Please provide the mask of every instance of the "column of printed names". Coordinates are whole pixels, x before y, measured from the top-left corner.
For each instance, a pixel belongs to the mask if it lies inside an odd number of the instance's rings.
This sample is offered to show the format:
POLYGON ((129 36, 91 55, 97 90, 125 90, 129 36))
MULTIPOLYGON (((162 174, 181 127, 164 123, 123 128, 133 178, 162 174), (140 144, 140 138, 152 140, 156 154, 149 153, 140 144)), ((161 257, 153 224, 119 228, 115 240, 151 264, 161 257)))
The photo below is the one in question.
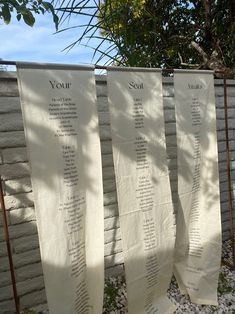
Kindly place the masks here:
POLYGON ((109 100, 115 174, 116 178, 120 223, 123 247, 127 285, 128 303, 128 311, 132 314, 174 313, 175 307, 167 298, 166 292, 171 279, 173 262, 174 236, 173 210, 166 155, 165 136, 162 97, 162 80, 160 71, 135 69, 120 70, 111 68, 108 72, 108 96, 109 100))
POLYGON ((176 115, 177 143, 178 173, 178 192, 179 196, 177 218, 177 228, 175 262, 175 274, 182 293, 188 293, 193 303, 217 305, 217 288, 220 265, 221 253, 221 228, 220 209, 218 163, 217 143, 216 132, 216 118, 215 105, 213 72, 185 72, 175 71, 174 76, 176 115))
POLYGON ((18 64, 18 76, 27 145, 32 173, 32 180, 43 270, 47 297, 50 314, 102 314, 104 277, 103 201, 101 157, 96 102, 96 93, 94 73, 94 68, 81 68, 69 66, 26 64, 18 64))

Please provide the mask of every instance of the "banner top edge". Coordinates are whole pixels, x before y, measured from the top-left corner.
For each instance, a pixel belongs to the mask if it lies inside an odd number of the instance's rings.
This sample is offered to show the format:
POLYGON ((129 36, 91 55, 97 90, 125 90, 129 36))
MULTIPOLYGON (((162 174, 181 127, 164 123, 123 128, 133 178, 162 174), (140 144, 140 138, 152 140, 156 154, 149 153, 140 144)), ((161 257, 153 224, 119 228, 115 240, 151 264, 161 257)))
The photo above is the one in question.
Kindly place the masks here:
POLYGON ((214 71, 212 70, 201 70, 185 69, 174 69, 174 74, 177 73, 175 74, 180 73, 188 73, 192 74, 190 73, 203 74, 205 73, 210 74, 214 74, 214 71))
POLYGON ((107 66, 107 72, 115 71, 132 72, 139 72, 137 71, 142 72, 162 72, 162 69, 160 68, 152 68, 136 67, 127 67, 111 66, 107 66))
POLYGON ((95 69, 94 65, 81 65, 65 64, 49 63, 45 63, 27 62, 19 62, 21 61, 15 63, 17 68, 26 69, 31 69, 29 68, 36 69, 61 69, 80 70, 93 70, 95 69))

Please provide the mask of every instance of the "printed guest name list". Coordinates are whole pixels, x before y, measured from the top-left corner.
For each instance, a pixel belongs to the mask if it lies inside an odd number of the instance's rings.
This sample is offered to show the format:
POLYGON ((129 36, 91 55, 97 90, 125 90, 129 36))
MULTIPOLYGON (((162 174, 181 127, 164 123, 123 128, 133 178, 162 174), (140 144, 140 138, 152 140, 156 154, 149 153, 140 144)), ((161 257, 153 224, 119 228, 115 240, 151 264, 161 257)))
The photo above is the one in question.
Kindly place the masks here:
POLYGON ((132 314, 174 313, 175 307, 167 298, 166 293, 171 277, 173 250, 174 245, 173 212, 171 194, 167 167, 162 96, 161 73, 157 71, 125 70, 110 70, 108 72, 108 96, 109 100, 115 174, 116 178, 119 213, 127 283, 128 305, 128 312, 132 314))
POLYGON ((215 106, 213 72, 185 72, 175 71, 174 78, 176 113, 177 143, 178 171, 178 189, 179 199, 177 217, 176 250, 175 257, 175 274, 182 293, 189 294, 193 303, 217 305, 217 287, 220 264, 221 246, 221 228, 220 209, 218 163, 217 143, 216 132, 216 119, 215 106))
POLYGON ((96 105, 96 93, 93 69, 80 69, 68 67, 46 65, 42 67, 34 64, 19 64, 18 71, 20 92, 27 144, 32 172, 32 182, 35 199, 35 207, 39 232, 40 246, 46 291, 50 313, 55 314, 78 314, 102 313, 103 293, 103 261, 104 257, 103 238, 103 204, 101 158, 96 105))

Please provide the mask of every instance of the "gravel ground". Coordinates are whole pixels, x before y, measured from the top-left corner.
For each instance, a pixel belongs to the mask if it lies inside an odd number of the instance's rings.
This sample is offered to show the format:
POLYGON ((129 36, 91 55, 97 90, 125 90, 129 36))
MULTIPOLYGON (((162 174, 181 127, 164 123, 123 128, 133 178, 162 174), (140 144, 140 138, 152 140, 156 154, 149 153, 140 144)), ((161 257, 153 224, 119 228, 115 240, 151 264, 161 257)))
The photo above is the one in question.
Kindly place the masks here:
MULTIPOLYGON (((213 313, 222 314, 235 314, 235 272, 223 265, 220 272, 218 291, 218 306, 198 305, 191 303, 188 297, 182 296, 179 292, 177 284, 174 278, 173 278, 168 291, 168 295, 172 302, 177 305, 177 309, 173 314, 209 314, 213 313)), ((104 307, 103 314, 124 314, 128 313, 127 310, 126 285, 123 277, 117 277, 113 278, 109 278, 105 283, 105 288, 104 307)), ((223 258, 230 262, 232 261, 231 247, 229 241, 223 243, 223 253, 222 251, 223 258)), ((25 314, 48 314, 48 312, 43 305, 39 307, 35 308, 33 312, 22 312, 25 314)))
MULTIPOLYGON (((235 314, 235 271, 233 271, 226 266, 222 266, 220 273, 218 291, 218 306, 198 305, 191 303, 189 298, 180 294, 176 280, 173 278, 168 291, 168 295, 172 302, 177 305, 177 309, 173 314, 209 314, 213 313, 222 314, 235 314)), ((127 313, 126 288, 125 284, 124 279, 120 278, 110 278, 106 283, 105 291, 104 314, 123 314, 127 313), (112 293, 110 298, 110 291, 114 292, 112 293)), ((223 242, 223 251, 222 253, 223 259, 231 263, 232 261, 232 256, 231 247, 229 241, 223 242)))

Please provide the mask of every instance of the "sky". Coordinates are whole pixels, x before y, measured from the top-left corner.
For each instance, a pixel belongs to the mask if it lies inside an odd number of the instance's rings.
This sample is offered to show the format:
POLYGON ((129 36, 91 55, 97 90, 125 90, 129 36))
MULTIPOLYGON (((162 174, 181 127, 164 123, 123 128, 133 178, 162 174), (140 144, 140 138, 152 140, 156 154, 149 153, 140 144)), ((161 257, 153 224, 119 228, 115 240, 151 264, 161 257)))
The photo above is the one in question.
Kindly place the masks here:
MULTIPOLYGON (((87 64, 91 64, 92 60, 93 50, 87 47, 77 45, 73 49, 68 52, 63 52, 62 50, 79 38, 79 29, 75 29, 55 34, 55 27, 52 20, 52 17, 48 15, 36 15, 36 21, 34 26, 30 27, 24 24, 23 21, 18 22, 15 18, 11 20, 10 24, 6 25, 0 19, 0 58, 4 60, 17 61, 29 61, 47 63, 87 64)), ((69 25, 76 25, 78 24, 77 17, 73 17, 69 25)), ((83 18, 79 17, 79 24, 84 23, 83 18)), ((68 25, 64 25, 65 28, 68 25)))

